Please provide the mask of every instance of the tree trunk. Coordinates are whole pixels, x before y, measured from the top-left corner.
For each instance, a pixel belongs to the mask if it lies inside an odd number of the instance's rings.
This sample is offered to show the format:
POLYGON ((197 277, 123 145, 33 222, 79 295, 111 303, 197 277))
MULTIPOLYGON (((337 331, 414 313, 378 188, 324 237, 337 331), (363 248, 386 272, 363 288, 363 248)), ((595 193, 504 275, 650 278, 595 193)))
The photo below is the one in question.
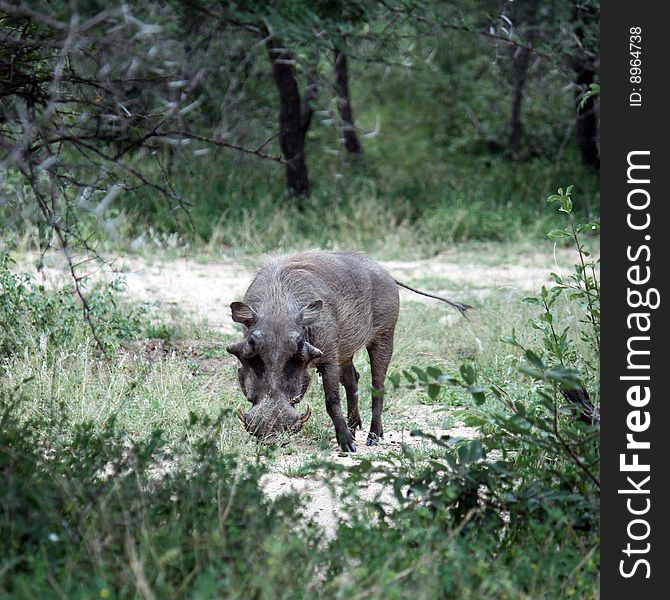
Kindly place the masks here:
POLYGON ((336 48, 334 52, 335 58, 335 89, 340 117, 342 124, 342 137, 345 148, 349 153, 362 154, 362 148, 354 127, 354 122, 350 99, 349 88, 347 59, 346 55, 336 48))
POLYGON ((580 42, 580 49, 576 50, 579 54, 572 59, 576 87, 575 98, 578 114, 576 126, 577 140, 583 164, 599 170, 600 164, 600 156, 598 142, 599 129, 598 116, 598 105, 593 97, 587 98, 581 109, 579 107, 583 94, 589 90, 589 85, 597 82, 597 57, 594 52, 593 56, 584 48, 585 36, 584 28, 586 24, 597 27, 598 14, 595 8, 578 5, 573 10, 574 19, 577 24, 575 33, 580 42))
POLYGON ((516 156, 522 148, 524 131, 523 124, 523 104, 525 89, 527 82, 533 44, 537 36, 536 26, 538 18, 538 12, 541 4, 540 0, 525 0, 511 5, 511 19, 514 24, 514 30, 525 42, 527 46, 510 45, 512 73, 511 71, 512 95, 512 102, 510 122, 509 153, 516 156))
POLYGON ((283 157, 287 161, 286 168, 286 175, 287 187, 290 193, 296 196, 306 196, 309 192, 309 181, 305 155, 305 136, 311 120, 311 108, 303 111, 301 107, 301 101, 296 78, 293 58, 290 52, 277 39, 271 38, 267 43, 267 48, 280 101, 279 121, 280 133, 280 145, 283 157))
POLYGON ((584 68, 580 70, 576 69, 576 77, 575 81, 578 87, 576 91, 575 97, 578 113, 576 125, 577 140, 583 164, 590 166, 598 170, 600 165, 600 159, 598 145, 598 115, 597 106, 593 97, 589 97, 580 110, 579 106, 584 92, 588 90, 590 84, 595 82, 596 75, 595 71, 590 68, 584 68))
POLYGON ((528 48, 522 47, 512 49, 512 74, 513 92, 510 128, 509 147, 510 154, 516 155, 520 151, 523 133, 522 106, 531 52, 528 48))

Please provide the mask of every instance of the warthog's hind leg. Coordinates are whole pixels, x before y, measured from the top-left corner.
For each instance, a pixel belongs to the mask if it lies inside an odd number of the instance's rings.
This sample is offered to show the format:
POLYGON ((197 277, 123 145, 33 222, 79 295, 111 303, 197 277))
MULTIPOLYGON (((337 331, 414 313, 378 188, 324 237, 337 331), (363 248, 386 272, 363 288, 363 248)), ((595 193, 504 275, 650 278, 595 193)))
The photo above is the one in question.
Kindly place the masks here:
POLYGON ((384 384, 386 375, 393 351, 393 330, 388 335, 379 338, 367 348, 370 360, 372 385, 372 417, 369 436, 366 443, 368 446, 376 445, 383 436, 382 415, 384 399, 384 392, 385 388, 384 384))

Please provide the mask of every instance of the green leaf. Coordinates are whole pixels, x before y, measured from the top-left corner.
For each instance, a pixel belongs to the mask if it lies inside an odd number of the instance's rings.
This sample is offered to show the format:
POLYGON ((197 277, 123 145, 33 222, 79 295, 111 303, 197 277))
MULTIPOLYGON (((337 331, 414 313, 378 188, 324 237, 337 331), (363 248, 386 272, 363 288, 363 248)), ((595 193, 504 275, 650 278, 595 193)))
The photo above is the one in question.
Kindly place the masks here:
POLYGON ((504 425, 509 431, 513 433, 524 434, 530 430, 532 426, 526 419, 522 417, 517 415, 513 415, 512 417, 504 421, 504 425))
POLYGON ((486 399, 485 393, 481 392, 471 392, 474 400, 477 406, 481 406, 485 403, 486 399))
POLYGON ((544 377, 543 371, 527 365, 522 365, 519 367, 519 371, 535 379, 542 380, 544 377))
POLYGON ((516 332, 515 328, 512 328, 512 331, 511 336, 502 336, 501 339, 503 342, 519 348, 523 350, 523 348, 521 344, 518 340, 516 336, 516 332))
POLYGON ((484 403, 486 399, 485 393, 487 389, 479 385, 471 385, 466 388, 466 391, 472 395, 477 405, 480 405, 484 403))
POLYGON ((578 371, 560 365, 548 369, 544 374, 546 379, 557 382, 565 389, 580 389, 582 386, 581 378, 578 371))
POLYGON ((585 224, 580 224, 577 228, 578 233, 589 231, 595 232, 600 230, 600 225, 597 223, 583 223, 585 224))
POLYGON ((428 366, 426 369, 426 373, 431 377, 435 379, 442 375, 442 370, 436 367, 432 366, 428 366))
POLYGON ((561 206, 560 211, 568 213, 568 214, 572 212, 573 206, 573 204, 571 198, 567 196, 563 196, 561 202, 561 206))
POLYGON ((547 235, 550 239, 563 239, 572 237, 571 233, 564 229, 555 229, 550 231, 547 235))
POLYGON ((546 322, 550 324, 553 322, 553 316, 550 312, 546 312, 542 314, 540 318, 546 322))
POLYGON ((416 366, 412 366, 411 368, 413 372, 417 375, 418 379, 423 383, 427 383, 429 380, 429 378, 426 372, 420 368, 416 366))
POLYGON ((472 365, 468 364, 462 364, 460 368, 460 372, 466 384, 471 385, 475 384, 476 380, 476 373, 472 365))
POLYGON ((546 370, 546 366, 537 354, 536 354, 531 350, 526 350, 525 355, 527 360, 533 365, 542 371, 546 370))

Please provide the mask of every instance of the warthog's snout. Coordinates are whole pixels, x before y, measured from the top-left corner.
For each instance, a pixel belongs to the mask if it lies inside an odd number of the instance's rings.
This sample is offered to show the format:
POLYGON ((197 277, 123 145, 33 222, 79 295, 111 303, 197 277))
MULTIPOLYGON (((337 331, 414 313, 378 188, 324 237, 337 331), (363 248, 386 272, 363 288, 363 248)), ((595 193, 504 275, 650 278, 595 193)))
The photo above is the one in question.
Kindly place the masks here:
POLYGON ((255 405, 245 413, 239 405, 237 409, 237 415, 245 429, 260 441, 269 444, 279 443, 281 438, 300 431, 311 416, 312 410, 308 403, 304 413, 300 413, 289 403, 285 401, 274 401, 268 398, 255 405))

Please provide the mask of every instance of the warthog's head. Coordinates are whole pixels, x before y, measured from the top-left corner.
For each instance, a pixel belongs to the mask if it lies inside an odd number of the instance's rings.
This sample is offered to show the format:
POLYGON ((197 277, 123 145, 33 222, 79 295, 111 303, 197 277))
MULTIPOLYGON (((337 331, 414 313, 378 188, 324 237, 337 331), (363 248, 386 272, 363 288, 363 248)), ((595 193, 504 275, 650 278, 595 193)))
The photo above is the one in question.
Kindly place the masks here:
POLYGON ((241 302, 232 302, 231 307, 233 320, 246 326, 245 338, 227 347, 227 351, 235 355, 241 363, 237 373, 241 389, 252 406, 246 413, 238 406, 237 413, 245 428, 264 443, 277 443, 283 435, 298 432, 312 415, 309 405, 303 414, 295 408, 307 391, 310 381, 308 366, 312 360, 322 356, 322 351, 310 344, 304 337, 304 328, 317 319, 322 306, 321 300, 317 300, 297 309, 290 318, 267 317, 257 314, 253 308, 241 302))

